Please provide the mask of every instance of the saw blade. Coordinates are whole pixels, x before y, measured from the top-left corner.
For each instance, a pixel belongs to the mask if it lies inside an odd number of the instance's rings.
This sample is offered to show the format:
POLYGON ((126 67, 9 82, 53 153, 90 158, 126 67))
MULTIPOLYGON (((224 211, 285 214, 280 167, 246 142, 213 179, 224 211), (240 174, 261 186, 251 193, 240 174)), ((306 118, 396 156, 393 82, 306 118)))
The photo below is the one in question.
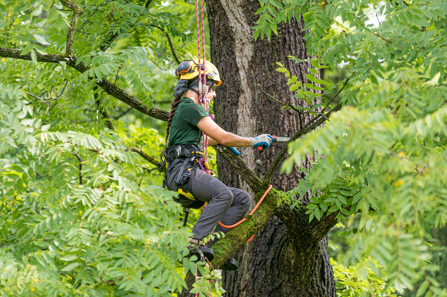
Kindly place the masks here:
POLYGON ((287 142, 291 139, 288 137, 276 137, 276 141, 283 142, 287 142))

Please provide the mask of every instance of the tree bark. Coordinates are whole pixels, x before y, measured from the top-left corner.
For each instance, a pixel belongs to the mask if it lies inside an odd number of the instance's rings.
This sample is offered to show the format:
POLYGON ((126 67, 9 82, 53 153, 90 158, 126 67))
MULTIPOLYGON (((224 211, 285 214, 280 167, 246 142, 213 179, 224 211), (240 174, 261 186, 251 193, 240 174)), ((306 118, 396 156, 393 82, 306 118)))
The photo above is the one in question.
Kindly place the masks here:
MULTIPOLYGON (((290 136, 298 130, 310 120, 309 116, 299 115, 295 111, 282 109, 282 105, 272 100, 267 94, 286 104, 306 106, 304 101, 294 98, 288 87, 286 77, 275 70, 279 61, 303 83, 308 82, 304 74, 309 73, 310 64, 305 62, 298 64, 288 58, 289 54, 304 59, 308 58, 306 53, 302 21, 294 18, 291 23, 278 26, 278 36, 272 36, 270 40, 266 39, 254 41, 254 28, 257 17, 255 13, 260 6, 257 1, 243 0, 207 0, 207 10, 210 29, 211 51, 212 61, 219 69, 223 83, 218 89, 214 107, 217 123, 226 130, 244 136, 253 136, 265 133, 281 136, 290 136)), ((334 217, 328 218, 326 224, 316 227, 316 223, 309 224, 307 215, 300 208, 293 211, 282 208, 257 234, 252 242, 245 245, 236 255, 240 266, 237 272, 223 272, 223 284, 227 292, 225 296, 335 296, 335 283, 327 247, 327 232, 335 221, 334 217)), ((250 168, 261 178, 284 144, 276 143, 269 149, 261 153, 251 148, 241 149, 241 156, 250 168)), ((218 177, 228 185, 248 190, 248 186, 223 158, 218 157, 218 177)), ((272 183, 276 189, 286 191, 294 188, 302 177, 297 167, 289 176, 280 173, 279 166, 273 174, 272 183)), ((310 159, 301 166, 310 168, 310 159)))

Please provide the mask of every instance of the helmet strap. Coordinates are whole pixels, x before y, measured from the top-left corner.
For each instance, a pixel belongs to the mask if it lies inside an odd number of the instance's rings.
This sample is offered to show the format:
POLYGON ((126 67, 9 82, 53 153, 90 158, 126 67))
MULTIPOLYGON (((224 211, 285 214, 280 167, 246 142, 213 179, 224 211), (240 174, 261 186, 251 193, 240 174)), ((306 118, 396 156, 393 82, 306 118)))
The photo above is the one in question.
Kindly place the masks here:
POLYGON ((198 92, 196 89, 192 88, 188 88, 188 90, 190 90, 194 92, 198 95, 200 96, 199 90, 198 92))

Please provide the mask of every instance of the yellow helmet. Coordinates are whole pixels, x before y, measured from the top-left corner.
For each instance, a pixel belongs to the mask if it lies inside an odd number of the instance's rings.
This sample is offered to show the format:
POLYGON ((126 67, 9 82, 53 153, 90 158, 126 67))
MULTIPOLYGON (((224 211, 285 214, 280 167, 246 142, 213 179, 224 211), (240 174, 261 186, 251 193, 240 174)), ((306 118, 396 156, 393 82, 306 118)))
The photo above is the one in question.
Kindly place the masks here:
MULTIPOLYGON (((187 80, 191 80, 199 75, 199 68, 197 60, 187 60, 179 64, 179 65, 176 69, 176 75, 178 79, 187 80)), ((219 73, 216 67, 210 61, 205 61, 206 78, 215 81, 217 87, 222 83, 220 79, 219 73)), ((201 64, 201 72, 203 75, 203 67, 201 64)))

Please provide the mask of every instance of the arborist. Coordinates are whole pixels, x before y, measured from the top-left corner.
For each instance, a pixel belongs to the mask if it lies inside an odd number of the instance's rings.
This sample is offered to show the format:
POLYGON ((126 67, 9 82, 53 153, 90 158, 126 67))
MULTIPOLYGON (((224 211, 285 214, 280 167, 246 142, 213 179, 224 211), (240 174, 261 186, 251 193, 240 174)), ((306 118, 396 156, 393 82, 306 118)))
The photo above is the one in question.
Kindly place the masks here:
MULTIPOLYGON (((221 144, 228 147, 242 147, 251 146, 257 148, 267 149, 273 141, 273 136, 265 134, 254 137, 242 137, 226 131, 214 122, 202 104, 209 104, 216 96, 215 89, 222 83, 217 69, 210 61, 200 64, 201 60, 189 60, 181 63, 176 70, 178 81, 174 91, 174 98, 167 126, 166 141, 168 145, 165 151, 165 156, 167 163, 164 184, 169 190, 179 192, 178 198, 174 198, 176 202, 187 208, 199 208, 207 203, 192 231, 193 235, 187 242, 192 246, 196 246, 210 262, 214 257, 214 253, 211 247, 219 240, 216 238, 203 245, 202 239, 214 232, 226 232, 230 230, 216 224, 220 221, 225 225, 232 225, 241 220, 250 208, 251 199, 248 193, 240 189, 226 186, 223 182, 216 178, 209 169, 204 152, 200 148, 202 137, 207 138, 207 145, 221 144)), ((237 269, 237 262, 232 258, 228 263, 232 269, 237 269)))

